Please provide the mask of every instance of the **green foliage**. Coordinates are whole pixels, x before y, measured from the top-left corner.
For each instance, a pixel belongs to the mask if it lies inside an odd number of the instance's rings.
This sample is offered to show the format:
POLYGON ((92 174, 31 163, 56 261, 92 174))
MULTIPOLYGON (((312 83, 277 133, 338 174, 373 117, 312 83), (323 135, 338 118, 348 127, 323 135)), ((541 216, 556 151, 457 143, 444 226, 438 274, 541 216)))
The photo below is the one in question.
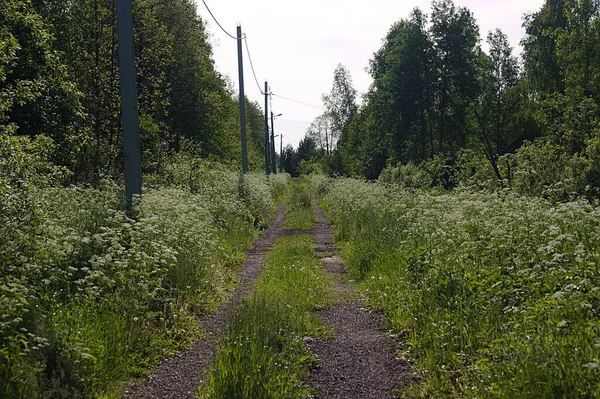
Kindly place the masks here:
POLYGON ((0 142, 0 227, 3 231, 0 244, 0 395, 7 398, 64 397, 88 397, 101 395, 120 381, 141 374, 159 359, 184 347, 199 334, 197 315, 214 310, 235 280, 235 270, 242 262, 244 251, 256 233, 255 225, 266 226, 289 178, 284 174, 268 183, 264 177, 248 175, 244 178, 244 192, 240 192, 240 174, 181 153, 166 159, 165 175, 148 176, 149 184, 135 206, 135 221, 126 215, 123 188, 107 178, 96 187, 56 185, 69 175, 48 161, 53 150, 51 141, 39 135, 34 141, 2 134, 0 142))
POLYGON ((400 164, 395 167, 388 167, 382 171, 377 181, 387 184, 395 184, 404 188, 414 188, 418 189, 425 188, 430 188, 433 184, 433 179, 424 169, 419 167, 412 163, 409 163, 405 165, 400 164))
MULTIPOLYGON (((342 135, 346 133, 349 124, 357 110, 356 100, 357 92, 352 83, 352 78, 349 71, 340 63, 335 67, 333 84, 330 93, 323 95, 322 98, 326 111, 321 117, 329 119, 325 124, 330 126, 324 128, 326 132, 329 127, 329 140, 325 140, 328 154, 332 152, 337 142, 342 135)), ((321 120, 321 124, 326 121, 321 120)))
POLYGON ((600 321, 598 245, 598 209, 581 200, 557 204, 537 198, 524 197, 508 192, 487 193, 462 190, 440 195, 421 191, 414 193, 348 179, 339 179, 324 183, 321 178, 315 180, 325 193, 324 202, 342 241, 344 258, 353 276, 359 279, 373 306, 383 311, 391 324, 406 342, 408 354, 418 367, 423 382, 408 390, 406 397, 562 397, 587 398, 600 396, 599 360, 600 321))
POLYGON ((78 151, 86 142, 85 130, 82 124, 84 116, 81 104, 82 95, 72 83, 69 74, 58 53, 53 47, 53 37, 48 31, 48 27, 33 8, 29 0, 3 0, 0 5, 0 48, 0 120, 2 133, 15 133, 31 137, 44 135, 52 138, 56 149, 50 154, 56 163, 73 168, 77 164, 78 151))
MULTIPOLYGON (((566 185, 580 194, 589 195, 598 188, 593 163, 589 156, 595 152, 593 148, 588 149, 598 135, 598 118, 600 54, 597 37, 600 30, 600 8, 595 0, 546 0, 540 10, 525 17, 523 67, 513 53, 505 34, 498 30, 487 33, 488 51, 484 54, 479 43, 480 34, 473 14, 466 8, 457 6, 450 0, 432 1, 432 12, 428 17, 418 9, 393 25, 370 63, 373 85, 365 95, 363 104, 348 123, 340 138, 338 161, 320 170, 331 175, 342 174, 375 180, 388 165, 433 164, 437 156, 450 166, 456 163, 469 169, 454 170, 463 182, 489 188, 514 188, 512 168, 519 156, 512 157, 524 143, 542 140, 538 147, 557 146, 551 151, 571 165, 566 169, 581 171, 577 176, 557 173, 554 180, 541 179, 531 185, 549 186, 566 185), (578 182, 561 182, 562 177, 578 182)), ((445 188, 453 187, 447 174, 446 169, 440 177, 445 188)), ((524 190, 519 186, 518 192, 541 193, 538 189, 524 190)), ((391 180, 389 169, 382 180, 391 180)), ((433 176, 433 185, 438 185, 437 177, 433 176)))
POLYGON ((227 332, 220 344, 208 383, 201 392, 201 397, 220 398, 303 398, 310 394, 302 384, 315 360, 305 346, 303 338, 323 334, 323 326, 311 312, 329 305, 333 301, 325 273, 313 250, 312 236, 306 235, 279 238, 268 255, 255 293, 244 301, 241 308, 229 315, 227 332))

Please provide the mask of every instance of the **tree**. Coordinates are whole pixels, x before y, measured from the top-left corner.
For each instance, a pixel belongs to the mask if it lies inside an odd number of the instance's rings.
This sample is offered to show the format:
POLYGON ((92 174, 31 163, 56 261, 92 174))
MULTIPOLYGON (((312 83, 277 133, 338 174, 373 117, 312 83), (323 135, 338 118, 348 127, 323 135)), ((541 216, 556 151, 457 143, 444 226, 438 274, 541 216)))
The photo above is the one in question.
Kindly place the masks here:
POLYGON ((374 81, 369 100, 378 102, 381 113, 380 124, 390 143, 390 158, 396 162, 421 161, 432 153, 432 141, 430 124, 432 109, 432 86, 433 46, 425 29, 426 17, 419 9, 414 9, 409 20, 401 20, 394 24, 388 33, 381 49, 376 53, 370 63, 370 72, 374 81))
POLYGON ((523 103, 521 94, 518 87, 519 79, 519 68, 517 58, 512 55, 512 51, 507 36, 498 29, 488 33, 487 41, 489 45, 489 55, 486 59, 483 75, 483 91, 480 102, 475 110, 478 127, 477 136, 483 148, 484 153, 499 181, 503 180, 498 163, 498 157, 504 153, 520 134, 520 127, 518 123, 518 115, 520 107, 523 103))
POLYGON ((333 151, 337 142, 337 137, 334 137, 332 133, 333 129, 334 121, 330 114, 326 112, 316 117, 307 130, 306 135, 314 141, 318 150, 325 154, 331 154, 333 151))
POLYGON ((290 174, 291 176, 296 177, 299 175, 298 171, 298 167, 299 161, 297 153, 292 146, 288 144, 283 150, 282 159, 282 163, 284 171, 290 174))
POLYGON ((556 92, 563 92, 564 88, 556 52, 558 33, 567 28, 567 20, 566 13, 567 3, 572 0, 546 0, 541 9, 537 12, 526 15, 523 24, 526 34, 522 42, 524 51, 523 55, 526 75, 534 92, 541 94, 548 94, 556 92))
POLYGON ((250 169, 260 170, 264 168, 264 142, 265 138, 264 129, 264 113, 257 102, 251 102, 246 97, 246 111, 248 150, 250 169))
POLYGON ((323 94, 322 99, 328 116, 331 120, 331 142, 336 142, 344 132, 357 110, 356 99, 357 92, 352 85, 352 79, 350 73, 342 64, 338 64, 334 72, 333 86, 329 94, 323 94))
POLYGON ((442 156, 451 157, 455 155, 458 149, 466 145, 469 132, 469 116, 470 106, 480 92, 478 71, 480 70, 478 63, 481 52, 479 45, 479 29, 470 11, 462 7, 456 8, 451 0, 441 0, 432 2, 431 33, 436 56, 435 63, 436 90, 438 115, 437 128, 438 150, 442 156))
POLYGON ((600 9, 599 0, 576 0, 565 11, 567 28, 559 31, 556 37, 556 58, 565 90, 577 88, 581 88, 585 97, 595 96, 597 103, 600 99, 600 9))
POLYGON ((54 42, 47 26, 28 0, 0 0, 0 87, 0 120, 4 126, 2 130, 6 133, 14 133, 31 137, 44 135, 52 138, 56 150, 52 155, 52 161, 72 169, 76 168, 80 149, 87 139, 82 124, 84 116, 81 103, 82 97, 61 59, 60 54, 53 49, 54 42))

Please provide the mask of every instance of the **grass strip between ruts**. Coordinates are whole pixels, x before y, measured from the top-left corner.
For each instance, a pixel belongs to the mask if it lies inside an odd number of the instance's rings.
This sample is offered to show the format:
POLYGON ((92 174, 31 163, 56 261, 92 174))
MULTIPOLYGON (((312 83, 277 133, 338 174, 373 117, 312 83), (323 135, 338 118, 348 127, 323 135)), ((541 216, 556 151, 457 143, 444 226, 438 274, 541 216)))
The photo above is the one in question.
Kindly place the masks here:
POLYGON ((290 194, 286 206, 286 216, 284 224, 285 228, 297 230, 307 230, 312 228, 317 224, 317 219, 310 194, 308 190, 308 181, 302 178, 296 178, 291 180, 289 187, 290 187, 290 194))
POLYGON ((329 306, 333 301, 330 282, 314 251, 313 237, 305 234, 279 238, 268 256, 254 293, 242 303, 240 307, 228 317, 228 328, 223 337, 207 382, 200 392, 200 398, 303 398, 311 392, 302 384, 315 360, 305 345, 305 337, 325 335, 325 329, 321 322, 312 312, 329 306))

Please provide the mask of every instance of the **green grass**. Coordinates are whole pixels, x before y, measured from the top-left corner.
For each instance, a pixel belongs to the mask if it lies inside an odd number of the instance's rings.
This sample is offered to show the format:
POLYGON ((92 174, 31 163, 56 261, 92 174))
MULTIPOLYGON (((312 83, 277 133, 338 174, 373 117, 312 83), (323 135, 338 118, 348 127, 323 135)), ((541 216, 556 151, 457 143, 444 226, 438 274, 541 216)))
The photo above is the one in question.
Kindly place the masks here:
POLYGON ((267 259, 254 294, 243 302, 241 308, 229 316, 228 329, 217 352, 216 360, 207 383, 200 393, 201 398, 267 399, 272 398, 305 398, 311 392, 302 384, 315 360, 305 346, 303 337, 324 335, 326 329, 312 311, 330 306, 333 301, 329 280, 314 252, 312 237, 307 234, 279 238, 267 259))
POLYGON ((494 193, 459 191, 448 193, 419 192, 413 193, 350 179, 336 179, 325 183, 321 178, 318 182, 323 198, 323 203, 332 219, 343 248, 343 259, 375 308, 381 309, 407 345, 408 353, 420 372, 422 384, 414 385, 404 394, 408 398, 446 397, 507 398, 600 398, 600 210, 583 201, 554 204, 541 199, 528 198, 504 192, 494 193))
POLYGON ((296 178, 291 181, 290 188, 290 193, 286 207, 286 216, 284 224, 284 227, 289 229, 306 230, 313 228, 316 224, 317 220, 314 208, 312 204, 312 199, 308 190, 308 182, 301 178, 296 178))
MULTIPOLYGON (((0 207, 7 212, 0 212, 0 387, 1 398, 67 398, 109 396, 117 398, 124 380, 141 377, 160 359, 186 347, 199 336, 198 315, 214 311, 235 281, 236 271, 243 262, 245 249, 260 230, 267 226, 286 188, 288 175, 282 174, 269 180, 258 174, 243 175, 200 160, 177 160, 165 167, 164 175, 150 178, 136 206, 136 220, 127 217, 122 187, 107 179, 97 187, 52 185, 44 175, 29 176, 32 162, 24 160, 19 177, 13 169, 0 167, 0 207)), ((8 152, 7 159, 20 160, 18 156, 8 152)))

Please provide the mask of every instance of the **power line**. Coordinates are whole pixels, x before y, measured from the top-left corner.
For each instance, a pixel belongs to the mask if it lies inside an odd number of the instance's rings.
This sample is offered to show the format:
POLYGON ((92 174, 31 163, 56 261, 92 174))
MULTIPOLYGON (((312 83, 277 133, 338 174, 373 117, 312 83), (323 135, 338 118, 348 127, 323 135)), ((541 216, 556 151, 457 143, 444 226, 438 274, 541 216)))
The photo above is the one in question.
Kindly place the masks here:
POLYGON ((264 95, 265 94, 261 88, 256 75, 253 65, 247 41, 247 37, 245 33, 243 38, 245 43, 245 44, 252 72, 253 73, 254 79, 260 92, 264 95))
POLYGON ((300 121, 296 120, 291 120, 282 118, 278 118, 278 120, 294 123, 296 123, 309 125, 313 122, 300 121))
POLYGON ((226 35, 235 40, 237 40, 237 38, 229 33, 223 28, 219 22, 215 17, 210 9, 204 0, 202 0, 205 6, 209 13, 212 17, 216 23, 226 35))
POLYGON ((279 95, 272 93, 273 96, 278 97, 285 100, 293 102, 315 109, 324 110, 324 108, 323 107, 308 103, 302 101, 296 100, 279 95))

